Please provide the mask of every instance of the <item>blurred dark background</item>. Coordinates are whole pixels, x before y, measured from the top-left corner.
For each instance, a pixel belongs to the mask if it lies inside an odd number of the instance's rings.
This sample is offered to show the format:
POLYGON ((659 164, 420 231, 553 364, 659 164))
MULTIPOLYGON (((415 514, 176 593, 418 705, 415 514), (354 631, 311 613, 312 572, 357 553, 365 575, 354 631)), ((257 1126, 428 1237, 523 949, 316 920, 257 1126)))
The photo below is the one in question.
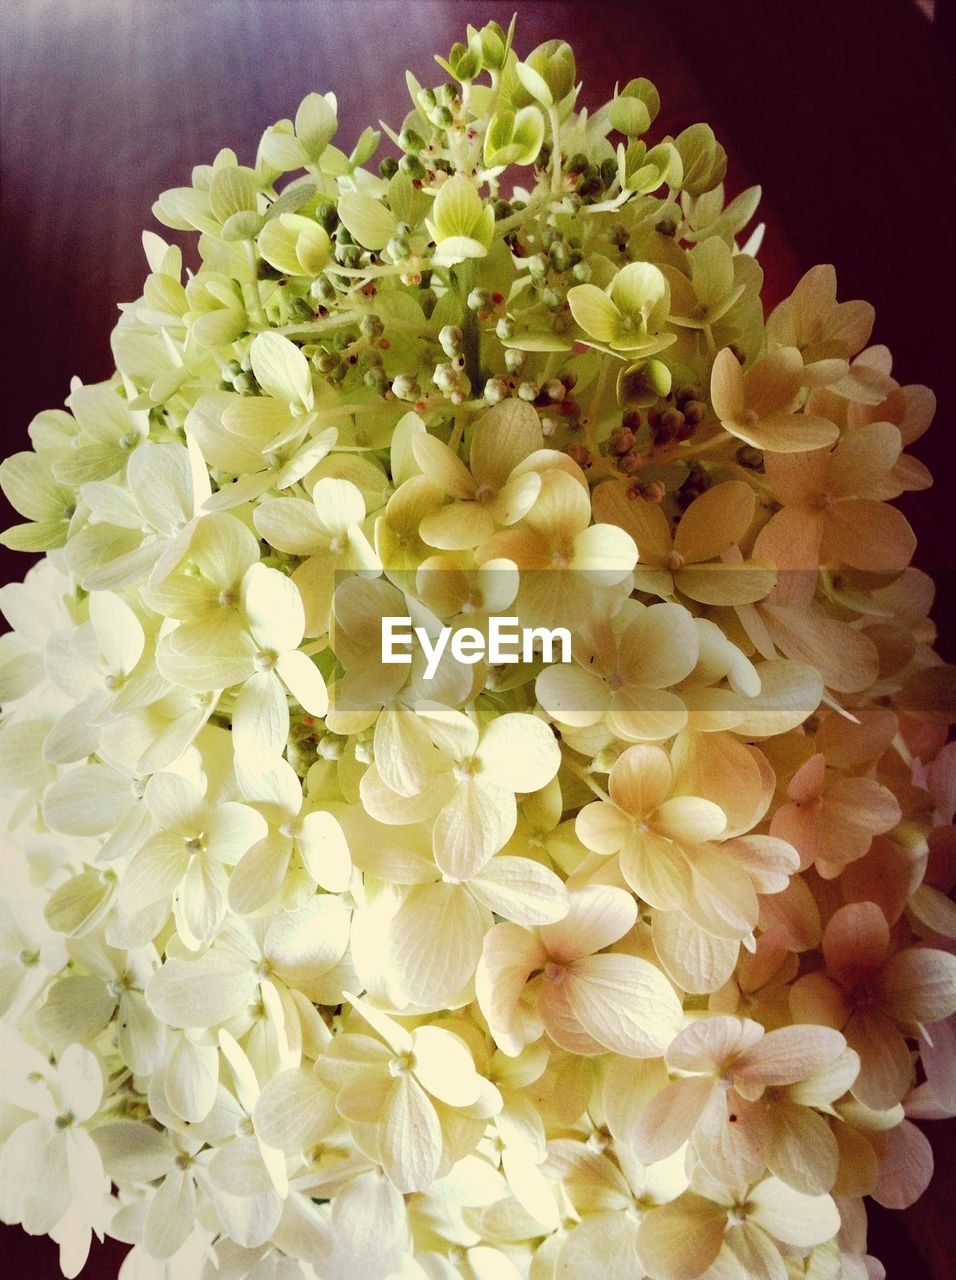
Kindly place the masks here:
MULTIPOLYGON (((928 382, 940 398, 936 425, 914 450, 937 476, 934 489, 903 501, 920 543, 916 561, 936 578, 941 653, 956 658, 951 431, 956 397, 949 375, 956 365, 956 257, 945 239, 956 204, 956 0, 683 0, 629 0, 625 3, 449 0, 6 0, 0 13, 0 88, 3 433, 0 454, 28 448, 26 428, 37 411, 62 405, 72 374, 94 382, 111 374, 109 338, 118 302, 138 297, 146 269, 139 237, 146 226, 168 235, 150 216, 158 192, 189 183, 191 168, 227 145, 250 164, 263 128, 294 111, 306 92, 334 90, 339 99, 339 144, 347 150, 366 123, 399 124, 409 105, 402 72, 409 66, 426 85, 444 77, 432 59, 473 25, 518 14, 518 54, 553 36, 570 40, 577 56, 583 106, 595 107, 635 74, 653 78, 664 100, 656 135, 709 121, 730 153, 730 194, 758 181, 763 185, 765 298, 771 307, 818 261, 836 264, 841 299, 865 297, 878 308, 874 340, 891 346, 900 382, 928 382)), ((955 1129, 949 1123, 926 1126, 937 1154, 937 1179, 920 1204, 902 1214, 871 1211, 871 1246, 894 1280, 950 1280, 956 1272, 951 1202, 956 1185, 955 1129)), ((58 1275, 55 1245, 2 1228, 3 1259, 40 1280, 58 1275)), ((115 1277, 123 1247, 94 1247, 84 1277, 115 1277)), ((0 550, 2 580, 22 577, 30 558, 0 550)), ((19 519, 3 507, 3 526, 19 519)))

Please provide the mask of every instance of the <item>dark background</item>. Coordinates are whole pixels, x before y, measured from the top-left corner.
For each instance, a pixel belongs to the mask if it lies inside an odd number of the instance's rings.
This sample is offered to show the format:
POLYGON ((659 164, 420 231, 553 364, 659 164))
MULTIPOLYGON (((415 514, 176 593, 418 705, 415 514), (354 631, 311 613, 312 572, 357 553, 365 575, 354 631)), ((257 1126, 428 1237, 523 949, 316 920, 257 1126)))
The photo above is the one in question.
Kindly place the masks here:
MULTIPOLYGON (((0 455, 29 447, 25 429, 37 411, 62 405, 72 374, 94 382, 112 373, 108 336, 120 302, 139 297, 146 268, 139 237, 146 226, 170 236, 149 214, 160 190, 190 183, 190 170, 227 145, 251 165, 262 129, 293 112, 307 91, 335 91, 341 124, 337 141, 346 151, 367 122, 398 125, 409 106, 402 73, 409 66, 425 85, 444 78, 431 56, 464 35, 465 24, 519 16, 516 46, 521 56, 547 37, 566 37, 576 50, 583 105, 596 107, 635 74, 653 78, 664 101, 655 136, 706 119, 729 151, 731 195, 758 180, 763 186, 765 299, 772 306, 818 261, 836 264, 840 299, 867 297, 878 309, 874 340, 891 346, 900 382, 927 382, 940 398, 936 425, 914 450, 937 476, 935 488, 902 501, 919 539, 917 562, 936 577, 940 649, 950 661, 955 657, 950 425, 956 408, 956 261, 949 235, 956 204, 956 65, 951 54, 955 0, 808 0, 631 0, 620 4, 458 0, 6 0, 0 20, 2 203, 0 282, 3 420, 0 455)), ((890 1280, 950 1280, 956 1273, 951 1201, 956 1185, 956 1128, 950 1122, 926 1126, 937 1154, 937 1177, 923 1201, 904 1214, 871 1211, 871 1250, 886 1263, 890 1280)), ((58 1275, 55 1245, 3 1227, 1 1257, 41 1280, 58 1275)), ((123 1247, 95 1247, 84 1277, 115 1277, 123 1247)), ((2 580, 22 577, 30 558, 0 549, 2 580)), ((3 526, 20 518, 1 510, 3 526)))

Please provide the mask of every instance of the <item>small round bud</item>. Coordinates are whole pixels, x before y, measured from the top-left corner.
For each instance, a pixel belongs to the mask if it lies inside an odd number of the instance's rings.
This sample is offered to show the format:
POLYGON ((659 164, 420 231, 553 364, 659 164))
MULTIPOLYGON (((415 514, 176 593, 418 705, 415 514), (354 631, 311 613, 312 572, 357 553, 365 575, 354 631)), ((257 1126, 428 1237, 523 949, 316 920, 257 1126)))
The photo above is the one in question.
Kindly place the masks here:
POLYGON ((397 398, 404 401, 415 401, 420 398, 421 392, 419 385, 413 378, 405 374, 400 374, 393 380, 391 388, 397 398))
POLYGON ((490 404, 495 404, 507 398, 510 392, 510 388, 508 383, 504 378, 496 377, 488 380, 485 385, 483 393, 483 398, 490 404))
POLYGON ((569 457, 583 469, 589 468, 593 463, 593 459, 588 449, 583 445, 577 443, 573 443, 568 446, 567 451, 569 457))
POLYGON ((223 367, 222 373, 224 378, 230 381, 239 376, 242 372, 241 366, 237 360, 234 359, 227 362, 223 367))
POLYGON ((697 400, 689 400, 683 406, 683 411, 685 419, 691 426, 697 426, 704 420, 707 414, 707 405, 697 400))
POLYGON ((618 171, 617 160, 611 157, 607 157, 601 162, 599 171, 600 179, 604 187, 608 188, 613 184, 617 177, 618 171))
POLYGON ((525 381, 518 386, 517 393, 522 400, 532 403, 537 399, 540 389, 536 383, 529 381, 525 381))
POLYGON ((425 145, 424 139, 415 131, 406 127, 401 132, 399 136, 399 145, 407 152, 418 152, 424 149, 425 145))
POLYGON ((384 326, 380 318, 376 315, 372 314, 364 315, 360 322, 359 329, 362 335, 369 338, 374 338, 380 336, 384 331, 384 326))
POLYGON ((609 439, 608 446, 611 453, 622 456, 629 452, 632 449, 635 442, 634 432, 624 427, 615 430, 609 439))
POLYGON ((504 316, 499 319, 496 325, 496 336, 503 341, 510 340, 514 335, 516 328, 513 318, 509 316, 504 316))
POLYGON ((557 418, 549 416, 545 416, 541 418, 541 426, 542 434, 547 438, 553 437, 556 433, 560 424, 557 418))
POLYGON ((454 122, 454 118, 450 109, 445 106, 439 106, 434 109, 430 116, 431 121, 438 129, 448 129, 454 122))
POLYGON ((548 380, 543 386, 542 391, 546 398, 553 402, 560 402, 564 400, 566 393, 564 384, 560 379, 554 378, 548 380))
POLYGON ((421 88, 417 94, 418 103, 424 112, 428 112, 434 109, 437 104, 437 100, 434 91, 429 88, 421 88))
POLYGON ((568 161, 566 165, 566 169, 569 174, 575 175, 585 172, 589 166, 589 161, 587 156, 580 152, 576 152, 568 161))
POLYGON ((407 153, 400 158, 398 162, 399 170, 413 179, 423 180, 426 175, 426 170, 418 156, 412 153, 407 153))
POLYGON ((377 393, 383 395, 388 390, 389 382, 388 377, 383 368, 379 366, 374 366, 367 369, 363 376, 364 384, 377 393))
POLYGON ((240 373, 233 381, 234 389, 241 394, 254 394, 257 388, 256 383, 250 373, 240 373))
POLYGON ((496 221, 501 221, 512 215, 513 207, 507 200, 500 199, 496 199, 493 204, 494 216, 496 221))
POLYGON ((542 278, 547 274, 549 267, 549 259, 543 254, 536 254, 528 258, 526 264, 529 272, 533 279, 538 279, 542 278))
POLYGON ((451 357, 459 354, 463 348, 464 336, 460 326, 448 324, 441 329, 438 336, 439 344, 446 355, 451 357))
POLYGON ((577 283, 588 283, 592 275, 592 269, 589 263, 585 261, 580 261, 573 266, 571 272, 573 280, 577 283))
POLYGON ((749 445, 743 445, 736 451, 736 459, 739 465, 758 472, 763 472, 764 468, 764 462, 763 453, 759 450, 749 445))
POLYGON ((310 286, 310 296, 316 301, 320 303, 326 303, 334 301, 336 297, 336 292, 334 287, 326 276, 322 276, 313 281, 310 286))
POLYGON ((571 248, 565 241, 557 241, 551 247, 549 251, 549 257, 552 265, 556 271, 563 272, 569 269, 571 265, 571 248))
POLYGON ((677 224, 672 218, 663 218, 656 224, 655 229, 659 234, 669 237, 675 236, 677 229, 677 224))
POLYGON ((328 374, 338 367, 340 360, 338 354, 330 351, 320 350, 313 358, 313 364, 317 371, 323 374, 328 374))
POLYGON ((617 465, 620 471, 626 475, 632 475, 637 473, 641 468, 643 464, 643 460, 640 454, 636 451, 632 450, 618 458, 617 465))
POLYGON ((317 207, 315 215, 316 220, 325 231, 330 234, 334 232, 339 223, 338 213, 334 205, 330 202, 323 202, 317 207))
POLYGON ((379 164, 379 173, 382 178, 389 181, 399 170, 398 162, 395 157, 387 156, 382 159, 379 164))
POLYGON ((407 239, 403 236, 396 235, 390 238, 386 245, 386 252, 391 259, 396 262, 403 262, 409 258, 411 252, 410 245, 407 239))
POLYGON ((448 393, 455 389, 457 382, 457 371, 452 364, 444 363, 436 366, 433 375, 433 380, 436 386, 443 392, 448 393))
POLYGON ((554 309, 562 306, 563 300, 562 295, 555 289, 551 287, 547 287, 541 290, 540 296, 543 303, 548 307, 554 309))
POLYGON ((507 371, 513 375, 519 374, 522 370, 526 361, 526 354, 522 351, 515 348, 508 348, 504 354, 504 360, 507 371))
POLYGON ((491 295, 487 290, 479 288, 474 288, 468 295, 466 302, 468 309, 475 312, 486 310, 491 304, 491 295))

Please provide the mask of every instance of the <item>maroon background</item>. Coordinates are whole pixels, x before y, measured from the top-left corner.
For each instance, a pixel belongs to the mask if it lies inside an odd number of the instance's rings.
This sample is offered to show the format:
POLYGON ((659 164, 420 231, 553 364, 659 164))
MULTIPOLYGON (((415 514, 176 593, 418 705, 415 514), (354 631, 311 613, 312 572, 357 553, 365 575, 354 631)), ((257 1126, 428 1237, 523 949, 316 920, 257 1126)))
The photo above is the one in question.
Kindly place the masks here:
MULTIPOLYGON (((956 204, 956 68, 940 34, 953 29, 953 3, 938 0, 938 31, 906 0, 792 3, 727 0, 641 0, 641 4, 358 0, 7 0, 2 15, 2 253, 4 454, 27 447, 26 427, 35 412, 62 404, 72 374, 94 382, 112 372, 108 339, 119 301, 138 297, 145 271, 139 233, 152 222, 149 206, 162 189, 188 184, 190 169, 228 145, 250 164, 263 127, 287 115, 310 90, 337 92, 345 149, 368 122, 399 123, 408 106, 402 72, 409 66, 425 84, 443 77, 430 58, 463 34, 465 22, 506 21, 518 10, 518 53, 553 35, 572 41, 588 107, 608 99, 615 83, 643 73, 657 82, 665 105, 655 130, 676 131, 703 118, 713 125, 730 154, 730 189, 761 181, 768 232, 761 255, 770 305, 786 294, 807 267, 824 260, 837 266, 841 298, 867 297, 878 307, 875 339, 891 346, 899 380, 929 382, 941 400, 937 425, 915 450, 937 475, 937 487, 904 502, 920 542, 917 562, 936 576, 942 653, 956 655, 950 474, 956 293, 956 260, 946 237, 956 204)), ((953 1125, 926 1125, 937 1152, 937 1178, 922 1202, 904 1214, 871 1213, 871 1248, 887 1265, 890 1280, 948 1280, 954 1273, 950 1197, 956 1185, 953 1125)), ((42 1280, 58 1275, 55 1246, 3 1227, 4 1258, 42 1280)), ((114 1277, 122 1246, 95 1247, 84 1277, 114 1277)), ((22 577, 30 558, 2 551, 2 579, 22 577)))

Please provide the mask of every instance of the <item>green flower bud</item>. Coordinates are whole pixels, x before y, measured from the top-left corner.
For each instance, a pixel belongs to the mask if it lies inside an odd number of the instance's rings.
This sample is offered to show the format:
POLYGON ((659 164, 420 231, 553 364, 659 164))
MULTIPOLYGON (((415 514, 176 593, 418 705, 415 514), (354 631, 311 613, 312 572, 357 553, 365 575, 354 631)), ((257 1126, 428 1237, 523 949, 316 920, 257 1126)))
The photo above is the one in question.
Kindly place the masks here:
POLYGON ((592 270, 590 264, 585 261, 580 261, 573 266, 571 273, 573 278, 576 283, 586 283, 591 280, 592 270))
POLYGON ((422 88, 418 91, 417 98, 418 104, 426 114, 433 110, 437 104, 437 100, 434 91, 429 88, 422 88))
POLYGON ((548 307, 553 309, 560 307, 563 303, 562 295, 558 291, 552 287, 547 287, 541 290, 540 296, 543 303, 548 307))
POLYGON ((518 62, 515 69, 522 85, 529 95, 548 109, 562 101, 574 88, 576 77, 576 65, 572 48, 564 41, 554 39, 539 45, 524 62, 518 62))
POLYGON ((425 146, 424 140, 418 133, 411 129, 406 128, 401 131, 399 138, 399 142, 402 148, 407 152, 417 152, 423 150, 425 146))
POLYGON ((398 163, 399 171, 404 173, 413 179, 423 180, 427 174, 424 166, 418 156, 413 154, 405 154, 399 159, 398 163))
POLYGON ((384 326, 380 318, 374 314, 364 315, 360 322, 359 329, 361 334, 366 337, 373 338, 380 336, 384 331, 384 326))
POLYGON ((240 373, 233 381, 234 388, 238 392, 245 395, 254 394, 257 389, 257 385, 253 377, 248 373, 240 373))
POLYGON ((486 289, 475 288, 468 295, 466 302, 468 309, 474 312, 486 310, 491 306, 491 294, 486 289))
POLYGON ((451 110, 447 107, 442 106, 435 109, 431 116, 432 123, 439 129, 446 129, 452 126, 454 119, 451 110))
POLYGON ((382 367, 372 367, 367 369, 363 376, 363 380, 365 385, 380 395, 384 395, 388 388, 389 384, 389 380, 387 375, 382 367))
POLYGON ((327 277, 323 276, 313 281, 309 288, 310 296, 318 302, 323 303, 333 302, 336 297, 336 290, 327 277))
POLYGON ((398 162, 396 158, 388 156, 382 159, 379 164, 379 173, 382 178, 389 181, 399 170, 398 162))
POLYGON ((571 251, 570 247, 566 242, 559 240, 552 245, 549 251, 549 255, 550 261, 555 270, 562 273, 568 270, 571 265, 571 251))
POLYGON ((701 123, 686 128, 674 141, 674 146, 679 154, 683 165, 682 188, 692 195, 700 195, 715 188, 725 177, 727 165, 727 156, 722 146, 718 143, 712 130, 708 125, 701 123))
POLYGON ((232 380, 239 376, 242 372, 242 368, 238 361, 233 359, 227 362, 223 367, 222 373, 224 378, 232 380))
POLYGON ((323 202, 317 207, 315 215, 316 220, 323 229, 329 234, 333 233, 338 225, 339 221, 337 210, 333 204, 329 202, 323 202))

